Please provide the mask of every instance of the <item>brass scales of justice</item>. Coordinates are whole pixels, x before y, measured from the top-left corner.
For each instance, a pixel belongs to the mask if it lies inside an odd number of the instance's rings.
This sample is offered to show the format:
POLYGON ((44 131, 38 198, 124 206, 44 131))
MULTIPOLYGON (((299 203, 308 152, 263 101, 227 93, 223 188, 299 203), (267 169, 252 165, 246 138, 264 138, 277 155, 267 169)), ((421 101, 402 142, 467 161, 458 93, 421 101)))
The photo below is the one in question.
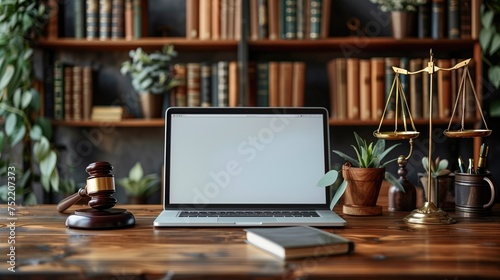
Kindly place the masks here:
MULTIPOLYGON (((429 82, 429 145, 428 154, 429 166, 431 166, 432 156, 432 148, 433 90, 433 74, 439 71, 452 71, 460 68, 464 68, 460 82, 455 102, 448 126, 448 128, 444 131, 444 135, 451 138, 462 138, 485 137, 490 135, 492 131, 489 130, 482 112, 480 104, 468 67, 471 60, 470 58, 458 63, 450 68, 441 68, 435 65, 433 58, 432 48, 430 51, 430 58, 427 67, 417 71, 411 72, 407 70, 393 66, 395 74, 394 80, 382 114, 378 129, 373 133, 375 137, 388 140, 409 140, 410 150, 407 156, 399 156, 398 163, 403 169, 413 152, 413 140, 419 136, 419 132, 415 128, 412 116, 404 93, 403 88, 399 75, 413 75, 422 73, 426 73, 430 75, 429 82), (470 84, 471 91, 474 96, 474 100, 483 122, 485 129, 465 129, 465 117, 467 94, 466 86, 470 84), (381 132, 380 130, 393 94, 395 94, 395 98, 394 131, 381 132), (451 130, 451 126, 457 109, 461 103, 461 112, 460 116, 461 122, 460 129, 456 130, 451 130), (403 130, 399 130, 399 117, 401 118, 403 130)), ((457 222, 444 211, 438 208, 431 199, 431 172, 427 172, 427 189, 426 201, 422 207, 414 210, 407 216, 403 219, 406 223, 419 224, 451 224, 457 222)))

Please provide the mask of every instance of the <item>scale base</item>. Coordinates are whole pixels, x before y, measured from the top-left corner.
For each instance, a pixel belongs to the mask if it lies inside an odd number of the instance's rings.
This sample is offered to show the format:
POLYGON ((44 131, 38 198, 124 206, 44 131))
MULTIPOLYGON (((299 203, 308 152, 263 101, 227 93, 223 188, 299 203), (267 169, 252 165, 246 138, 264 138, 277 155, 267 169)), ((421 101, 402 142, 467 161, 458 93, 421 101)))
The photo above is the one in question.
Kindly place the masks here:
POLYGON ((382 215, 382 207, 377 205, 375 206, 367 206, 347 205, 343 205, 343 213, 348 215, 361 216, 371 216, 382 215))
POLYGON ((133 215, 125 209, 113 208, 114 209, 99 210, 88 208, 90 209, 84 209, 76 210, 73 215, 69 216, 66 221, 66 226, 70 228, 81 229, 113 229, 130 227, 135 224, 135 219, 133 215))
POLYGON ((444 211, 438 208, 431 202, 426 202, 421 208, 413 210, 410 214, 403 219, 406 223, 419 224, 452 224, 457 222, 452 218, 444 211))

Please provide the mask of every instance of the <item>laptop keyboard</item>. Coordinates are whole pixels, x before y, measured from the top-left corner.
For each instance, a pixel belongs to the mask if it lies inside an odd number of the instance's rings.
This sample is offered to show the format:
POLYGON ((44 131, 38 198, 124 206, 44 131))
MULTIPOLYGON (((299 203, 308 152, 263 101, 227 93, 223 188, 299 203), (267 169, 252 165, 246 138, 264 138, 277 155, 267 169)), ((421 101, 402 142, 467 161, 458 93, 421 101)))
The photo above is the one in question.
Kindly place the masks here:
POLYGON ((179 217, 319 217, 316 211, 182 211, 179 215, 179 217))

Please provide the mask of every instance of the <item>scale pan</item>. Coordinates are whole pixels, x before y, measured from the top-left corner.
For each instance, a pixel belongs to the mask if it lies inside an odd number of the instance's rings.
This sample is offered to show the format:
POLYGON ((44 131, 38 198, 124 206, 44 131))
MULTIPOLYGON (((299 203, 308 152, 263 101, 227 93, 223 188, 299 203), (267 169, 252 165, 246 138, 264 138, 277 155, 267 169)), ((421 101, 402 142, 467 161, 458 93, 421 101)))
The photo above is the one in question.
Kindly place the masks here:
POLYGON ((446 130, 444 133, 445 136, 452 138, 465 138, 482 137, 486 137, 490 135, 492 131, 493 130, 483 129, 473 129, 469 130, 464 130, 452 131, 446 130))
POLYGON ((413 139, 419 136, 419 132, 415 131, 411 131, 395 132, 394 131, 388 132, 380 132, 376 131, 372 134, 376 137, 380 139, 393 140, 398 140, 413 139))

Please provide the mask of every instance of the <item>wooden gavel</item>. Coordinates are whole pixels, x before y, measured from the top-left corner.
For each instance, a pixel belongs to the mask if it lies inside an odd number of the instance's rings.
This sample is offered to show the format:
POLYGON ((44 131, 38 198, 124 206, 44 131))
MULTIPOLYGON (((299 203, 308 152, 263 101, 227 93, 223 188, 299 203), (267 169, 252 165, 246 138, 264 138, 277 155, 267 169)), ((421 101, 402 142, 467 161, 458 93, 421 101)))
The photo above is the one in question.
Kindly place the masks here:
POLYGON ((91 198, 88 205, 94 209, 99 210, 110 209, 116 205, 117 201, 113 196, 115 192, 115 186, 114 177, 111 173, 113 168, 111 164, 107 162, 95 162, 87 165, 86 171, 89 175, 86 182, 86 186, 82 188, 76 193, 64 199, 57 204, 57 209, 59 212, 63 212, 76 203, 82 198, 89 197, 91 198))

